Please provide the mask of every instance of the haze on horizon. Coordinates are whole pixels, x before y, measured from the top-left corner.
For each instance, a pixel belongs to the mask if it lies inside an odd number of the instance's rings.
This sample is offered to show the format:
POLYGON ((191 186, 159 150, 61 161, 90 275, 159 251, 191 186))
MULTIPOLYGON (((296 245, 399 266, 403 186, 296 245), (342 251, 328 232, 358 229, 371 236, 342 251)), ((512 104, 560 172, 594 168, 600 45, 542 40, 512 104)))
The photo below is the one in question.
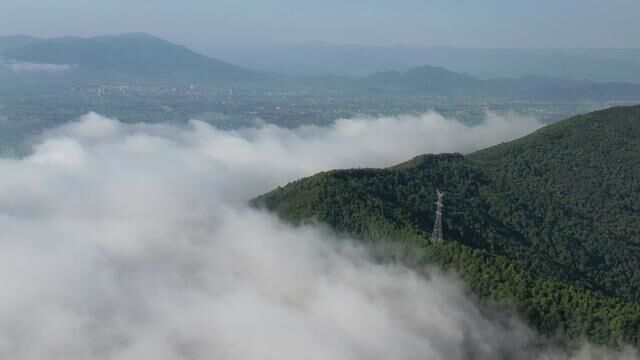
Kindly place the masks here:
POLYGON ((462 0, 348 1, 240 0, 0 0, 0 285, 0 360, 137 360, 141 359, 340 360, 424 359, 441 360, 640 360, 640 191, 640 47, 639 0, 482 1, 462 0), (444 214, 432 201, 439 191, 446 193, 444 214), (9 37, 20 34, 49 39, 9 37), (430 237, 433 227, 444 236, 430 237), (50 39, 66 36, 94 39, 50 39))
POLYGON ((563 1, 545 0, 522 2, 503 0, 472 1, 466 0, 453 2, 445 0, 406 0, 400 5, 390 1, 372 0, 336 1, 249 0, 243 1, 219 0, 215 1, 193 0, 178 2, 166 0, 150 0, 95 2, 76 0, 3 0, 0 4, 0 35, 24 34, 42 37, 75 36, 87 36, 133 32, 146 32, 199 49, 205 49, 217 46, 258 46, 319 41, 338 44, 432 46, 532 48, 640 48, 640 38, 628 35, 640 33, 640 23, 636 21, 640 9, 640 2, 633 0, 569 0, 563 1))

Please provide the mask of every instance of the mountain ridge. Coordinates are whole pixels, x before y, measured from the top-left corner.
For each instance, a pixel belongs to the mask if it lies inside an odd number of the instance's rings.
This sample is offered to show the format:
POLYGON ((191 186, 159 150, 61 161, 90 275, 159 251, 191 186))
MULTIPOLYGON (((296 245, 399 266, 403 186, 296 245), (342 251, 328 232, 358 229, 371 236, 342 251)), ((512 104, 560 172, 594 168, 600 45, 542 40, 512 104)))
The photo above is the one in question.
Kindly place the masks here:
POLYGON ((201 55, 187 48, 144 33, 133 33, 131 34, 98 36, 89 38, 62 38, 45 40, 24 46, 3 51, 2 55, 9 59, 22 62, 64 65, 74 65, 78 68, 71 74, 80 79, 102 79, 136 81, 194 82, 213 81, 260 81, 265 75, 201 55))
POLYGON ((626 83, 601 83, 535 76, 525 76, 518 78, 481 79, 467 74, 432 65, 424 65, 404 71, 389 71, 373 73, 361 78, 323 76, 310 78, 293 78, 280 74, 267 74, 243 68, 201 55, 188 48, 145 33, 130 33, 119 35, 104 35, 87 38, 69 37, 46 39, 26 38, 22 40, 25 44, 0 51, 0 57, 4 57, 4 78, 19 82, 30 75, 34 80, 88 83, 96 82, 125 84, 146 83, 249 83, 272 84, 293 83, 331 91, 343 91, 347 93, 394 93, 398 95, 418 95, 460 97, 492 97, 530 100, 537 101, 640 101, 640 84, 626 83), (31 69, 50 70, 50 66, 31 66, 31 64, 39 65, 60 65, 54 75, 45 71, 27 71, 31 69), (21 73, 17 75, 6 69, 21 69, 21 73), (27 62, 30 66, 15 66, 27 62))
POLYGON ((4 36, 0 37, 0 52, 7 50, 24 46, 32 44, 43 40, 43 39, 27 35, 12 35, 8 36, 4 36))
POLYGON ((424 65, 404 72, 393 71, 373 73, 360 81, 360 86, 371 91, 387 91, 410 94, 421 94, 455 96, 489 96, 519 98, 534 100, 584 100, 588 99, 597 100, 640 100, 640 84, 622 83, 599 83, 585 80, 579 81, 574 80, 527 75, 519 78, 480 79, 464 73, 459 73, 440 67, 428 65, 424 65))
POLYGON ((477 295, 486 300, 513 303, 523 316, 544 333, 549 334, 559 331, 570 338, 585 337, 598 343, 615 344, 622 341, 640 345, 640 206, 640 122, 640 106, 613 108, 571 118, 543 128, 521 139, 491 147, 465 156, 458 154, 424 155, 386 169, 357 169, 330 171, 291 183, 255 199, 253 205, 274 212, 287 221, 298 224, 314 219, 327 224, 336 230, 370 242, 380 238, 407 245, 407 253, 426 252, 424 262, 459 271, 477 295), (445 191, 445 244, 427 246, 434 217, 434 195, 436 188, 445 191), (545 299, 546 289, 555 288, 552 299, 545 299))
POLYGON ((640 82, 640 49, 543 49, 511 48, 470 48, 450 46, 385 46, 349 45, 303 43, 290 45, 273 45, 260 48, 251 48, 231 47, 211 49, 206 52, 237 64, 263 70, 292 74, 307 75, 329 73, 336 75, 363 76, 376 72, 394 70, 404 71, 426 64, 448 68, 453 71, 467 73, 483 79, 506 77, 520 77, 530 73, 546 77, 569 77, 573 80, 587 79, 600 82, 640 82), (573 57, 574 62, 570 68, 563 67, 564 60, 553 56, 558 53, 573 57))

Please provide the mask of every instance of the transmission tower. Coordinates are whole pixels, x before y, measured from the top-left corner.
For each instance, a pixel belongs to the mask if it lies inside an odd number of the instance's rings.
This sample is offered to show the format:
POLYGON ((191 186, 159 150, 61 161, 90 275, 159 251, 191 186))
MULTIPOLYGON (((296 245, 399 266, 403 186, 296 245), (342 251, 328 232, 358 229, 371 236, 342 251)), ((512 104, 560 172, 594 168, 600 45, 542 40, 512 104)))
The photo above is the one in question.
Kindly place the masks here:
POLYGON ((443 202, 444 192, 437 190, 437 202, 435 203, 437 206, 436 217, 432 234, 431 241, 433 244, 443 241, 442 218, 442 211, 444 207, 443 202))

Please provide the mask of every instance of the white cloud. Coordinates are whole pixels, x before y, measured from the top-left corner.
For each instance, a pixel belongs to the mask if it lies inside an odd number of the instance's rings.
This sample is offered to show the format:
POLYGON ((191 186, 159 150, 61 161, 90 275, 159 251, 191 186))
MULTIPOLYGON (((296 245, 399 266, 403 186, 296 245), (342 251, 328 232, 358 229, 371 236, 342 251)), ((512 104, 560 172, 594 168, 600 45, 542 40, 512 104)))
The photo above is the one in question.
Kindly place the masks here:
MULTIPOLYGON (((342 120, 330 128, 307 127, 291 130, 273 126, 224 132, 194 120, 184 127, 145 124, 127 125, 91 113, 79 121, 62 126, 44 135, 29 157, 0 159, 0 346, 0 358, 15 359, 390 359, 473 359, 522 358, 537 337, 519 321, 495 322, 483 315, 455 279, 434 273, 429 280, 399 265, 382 265, 371 262, 365 250, 312 227, 293 229, 269 215, 246 208, 244 201, 284 182, 332 167, 389 165, 426 151, 467 151, 515 137, 541 126, 531 119, 508 120, 494 115, 481 127, 469 128, 433 114, 418 117, 342 120)), ((556 352, 548 352, 548 358, 567 358, 556 352)), ((578 358, 599 358, 586 352, 578 358)))
POLYGON ((488 114, 485 123, 472 128, 454 120, 447 119, 436 113, 428 113, 421 116, 410 115, 397 117, 343 119, 328 127, 312 126, 305 126, 292 130, 269 125, 257 128, 247 128, 235 131, 222 131, 199 124, 194 124, 202 133, 206 133, 207 148, 210 154, 222 161, 233 163, 239 161, 252 162, 256 165, 272 168, 293 167, 309 172, 338 167, 365 166, 388 166, 408 159, 420 153, 431 152, 459 152, 466 153, 486 147, 493 144, 522 136, 540 127, 540 123, 533 118, 513 115, 509 118, 494 114, 488 114))
POLYGON ((66 72, 73 69, 77 65, 63 64, 34 63, 30 62, 23 62, 13 60, 9 61, 5 61, 3 65, 7 67, 11 70, 16 73, 61 73, 66 72))

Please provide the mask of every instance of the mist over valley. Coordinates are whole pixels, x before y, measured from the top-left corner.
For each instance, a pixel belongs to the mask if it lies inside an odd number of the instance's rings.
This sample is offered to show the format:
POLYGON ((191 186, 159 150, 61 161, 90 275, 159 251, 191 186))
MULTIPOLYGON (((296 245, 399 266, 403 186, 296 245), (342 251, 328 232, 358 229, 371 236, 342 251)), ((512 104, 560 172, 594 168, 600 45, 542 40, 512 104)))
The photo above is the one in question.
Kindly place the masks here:
POLYGON ((640 56, 638 3, 622 0, 600 1, 474 2, 288 2, 283 0, 195 2, 80 2, 68 0, 21 0, 2 3, 0 16, 0 359, 33 360, 245 359, 624 360, 640 359, 640 56))

